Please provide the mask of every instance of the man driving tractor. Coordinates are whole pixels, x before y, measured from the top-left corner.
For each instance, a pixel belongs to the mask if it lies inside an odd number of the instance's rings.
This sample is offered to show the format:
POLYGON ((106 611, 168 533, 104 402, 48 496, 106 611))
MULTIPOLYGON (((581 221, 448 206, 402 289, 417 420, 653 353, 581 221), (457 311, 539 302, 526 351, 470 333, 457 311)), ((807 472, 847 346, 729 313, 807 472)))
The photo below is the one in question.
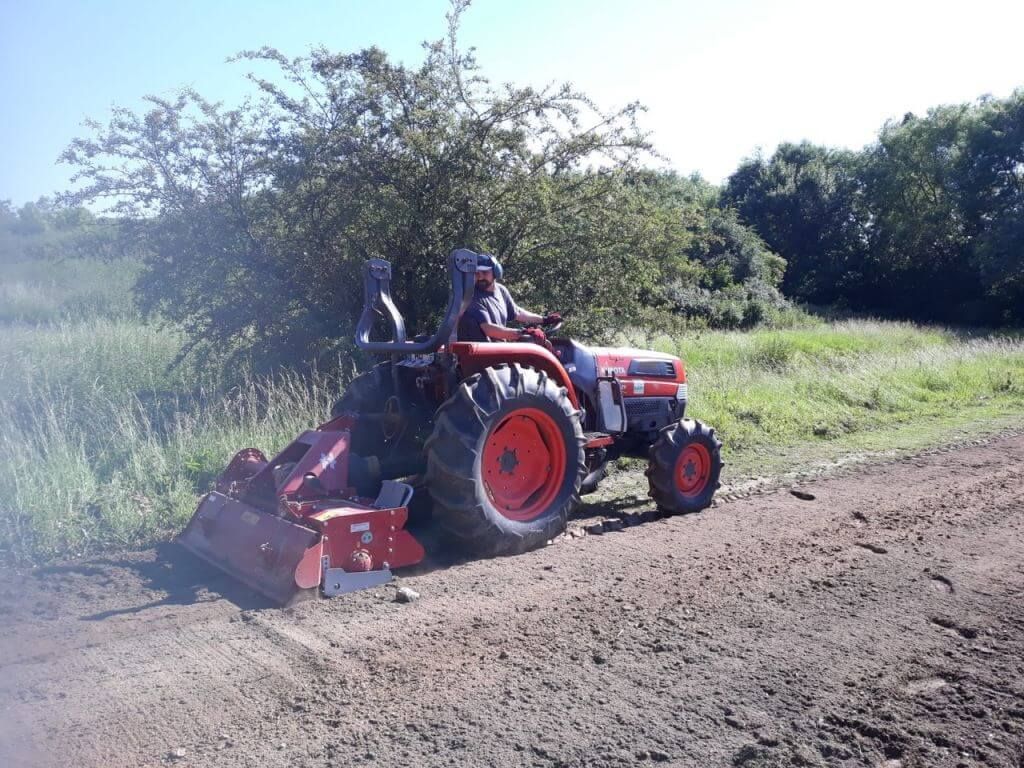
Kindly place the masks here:
POLYGON ((480 254, 477 263, 475 290, 471 303, 459 320, 458 327, 458 340, 478 342, 487 341, 512 341, 527 340, 545 344, 546 338, 543 331, 536 327, 520 330, 507 327, 512 322, 519 322, 525 325, 557 325, 562 319, 559 313, 553 312, 543 316, 531 312, 516 305, 507 288, 496 281, 502 277, 503 271, 500 263, 492 254, 480 254))
POLYGON ((429 501, 429 519, 441 534, 430 541, 447 542, 481 556, 511 555, 541 547, 564 532, 581 495, 595 491, 610 462, 622 456, 646 459, 649 494, 665 514, 695 512, 710 507, 722 473, 721 443, 711 426, 686 416, 688 389, 684 364, 678 357, 650 350, 589 346, 564 337, 555 341, 556 355, 533 344, 477 343, 489 339, 546 343, 538 321, 558 329, 559 314, 538 315, 518 307, 500 281, 502 268, 495 258, 458 248, 447 258, 451 287, 446 312, 433 336, 408 339, 401 314, 391 296, 391 264, 378 258, 364 264, 364 305, 353 338, 359 350, 388 358, 355 378, 331 409, 330 420, 300 434, 274 457, 251 447, 239 451, 202 501, 179 540, 187 549, 279 603, 321 594, 328 596, 380 585, 391 579, 391 569, 416 565, 427 555, 423 545, 405 527, 414 493, 429 501), (371 338, 382 318, 390 337, 371 338), (459 335, 470 343, 451 342, 460 315, 459 335), (526 335, 508 327, 517 321, 527 324, 526 335))

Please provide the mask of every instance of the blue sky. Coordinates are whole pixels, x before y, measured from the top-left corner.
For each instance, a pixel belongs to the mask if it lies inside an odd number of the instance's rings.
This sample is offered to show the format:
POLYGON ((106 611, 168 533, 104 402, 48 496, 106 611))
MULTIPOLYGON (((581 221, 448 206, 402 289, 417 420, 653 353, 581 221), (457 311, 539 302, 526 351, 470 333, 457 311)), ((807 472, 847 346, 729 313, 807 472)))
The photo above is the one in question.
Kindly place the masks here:
MULTIPOLYGON (((784 0, 777 2, 632 0, 475 0, 463 23, 462 43, 478 47, 478 60, 491 80, 538 85, 569 80, 607 109, 638 99, 650 109, 643 119, 667 165, 684 173, 697 172, 718 183, 759 146, 771 151, 779 142, 807 139, 828 145, 858 147, 870 142, 884 120, 941 103, 967 101, 988 92, 1001 98, 1024 84, 1024 49, 1018 39, 1024 24, 1024 2, 1013 0, 959 2, 784 0)), ((247 92, 246 63, 224 63, 239 50, 271 45, 293 56, 320 44, 341 52, 375 44, 406 63, 419 61, 422 41, 444 35, 447 0, 196 1, 108 0, 0 0, 0 196, 19 204, 66 187, 71 170, 54 162, 86 117, 104 120, 113 104, 137 108, 144 93, 167 95, 187 84, 213 100, 235 103, 247 92)))

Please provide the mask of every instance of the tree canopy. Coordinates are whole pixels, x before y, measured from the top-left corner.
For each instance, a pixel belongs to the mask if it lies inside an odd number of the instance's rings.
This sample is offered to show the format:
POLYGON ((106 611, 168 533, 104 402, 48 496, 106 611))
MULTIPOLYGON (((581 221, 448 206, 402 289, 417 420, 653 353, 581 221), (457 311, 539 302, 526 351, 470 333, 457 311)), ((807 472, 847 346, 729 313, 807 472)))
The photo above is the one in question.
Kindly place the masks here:
POLYGON ((320 49, 294 60, 271 48, 241 53, 237 60, 275 64, 278 77, 252 79, 263 96, 228 110, 187 89, 175 99, 150 98, 145 114, 117 108, 107 123, 90 123, 91 135, 72 142, 62 159, 77 166, 81 189, 69 198, 74 203, 106 201, 147 256, 139 291, 144 308, 182 324, 195 345, 226 354, 248 354, 265 363, 324 362, 350 351, 351 330, 361 308, 361 264, 370 257, 387 258, 394 268, 393 290, 412 330, 430 331, 446 301, 445 258, 454 247, 496 253, 519 302, 538 310, 562 309, 575 333, 592 337, 610 334, 652 306, 671 311, 680 285, 712 293, 730 287, 730 302, 782 301, 776 290, 782 263, 733 216, 698 198, 717 195, 700 182, 644 169, 654 150, 637 125, 638 103, 607 112, 568 85, 541 88, 491 84, 482 74, 474 52, 459 49, 458 22, 468 3, 454 3, 446 39, 427 44, 421 65, 398 65, 376 47, 345 55, 320 49))
POLYGON ((9 263, 27 260, 50 260, 79 257, 92 258, 111 258, 125 255, 115 222, 94 216, 88 209, 78 206, 66 206, 52 199, 44 197, 35 202, 29 202, 16 209, 6 200, 0 200, 0 263, 9 263))
POLYGON ((883 126, 875 143, 857 153, 810 145, 781 145, 769 158, 757 157, 743 163, 728 180, 722 197, 789 263, 783 286, 787 296, 822 304, 842 303, 856 310, 934 321, 999 324, 1024 322, 1024 97, 1022 90, 1003 100, 984 98, 975 103, 937 107, 920 117, 910 114, 883 126))

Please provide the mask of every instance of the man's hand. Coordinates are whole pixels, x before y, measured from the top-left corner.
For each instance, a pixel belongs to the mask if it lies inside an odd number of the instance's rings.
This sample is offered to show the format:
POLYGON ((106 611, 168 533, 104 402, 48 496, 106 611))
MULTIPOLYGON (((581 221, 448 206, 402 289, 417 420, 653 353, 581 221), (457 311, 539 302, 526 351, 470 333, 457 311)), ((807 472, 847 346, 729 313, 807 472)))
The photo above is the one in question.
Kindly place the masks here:
POLYGON ((497 341, 515 341, 520 340, 521 332, 518 330, 488 323, 481 323, 481 329, 489 339, 497 341))
POLYGON ((554 349, 541 328, 534 327, 524 329, 519 340, 538 344, 550 350, 554 349))
POLYGON ((562 316, 557 312, 550 312, 542 318, 542 324, 547 326, 551 326, 556 325, 562 322, 562 316))

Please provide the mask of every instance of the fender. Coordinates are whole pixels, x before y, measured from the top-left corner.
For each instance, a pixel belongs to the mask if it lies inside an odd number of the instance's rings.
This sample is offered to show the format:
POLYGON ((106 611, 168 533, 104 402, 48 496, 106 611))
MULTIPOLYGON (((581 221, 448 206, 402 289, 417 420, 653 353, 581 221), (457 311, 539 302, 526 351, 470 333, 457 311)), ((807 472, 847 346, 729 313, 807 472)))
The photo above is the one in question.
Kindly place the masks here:
POLYGON ((554 354, 543 347, 533 343, 469 342, 455 342, 450 345, 449 351, 457 357, 464 377, 481 372, 484 368, 497 366, 503 363, 516 363, 546 372, 560 386, 566 388, 570 401, 576 409, 580 407, 574 388, 566 371, 554 354))

